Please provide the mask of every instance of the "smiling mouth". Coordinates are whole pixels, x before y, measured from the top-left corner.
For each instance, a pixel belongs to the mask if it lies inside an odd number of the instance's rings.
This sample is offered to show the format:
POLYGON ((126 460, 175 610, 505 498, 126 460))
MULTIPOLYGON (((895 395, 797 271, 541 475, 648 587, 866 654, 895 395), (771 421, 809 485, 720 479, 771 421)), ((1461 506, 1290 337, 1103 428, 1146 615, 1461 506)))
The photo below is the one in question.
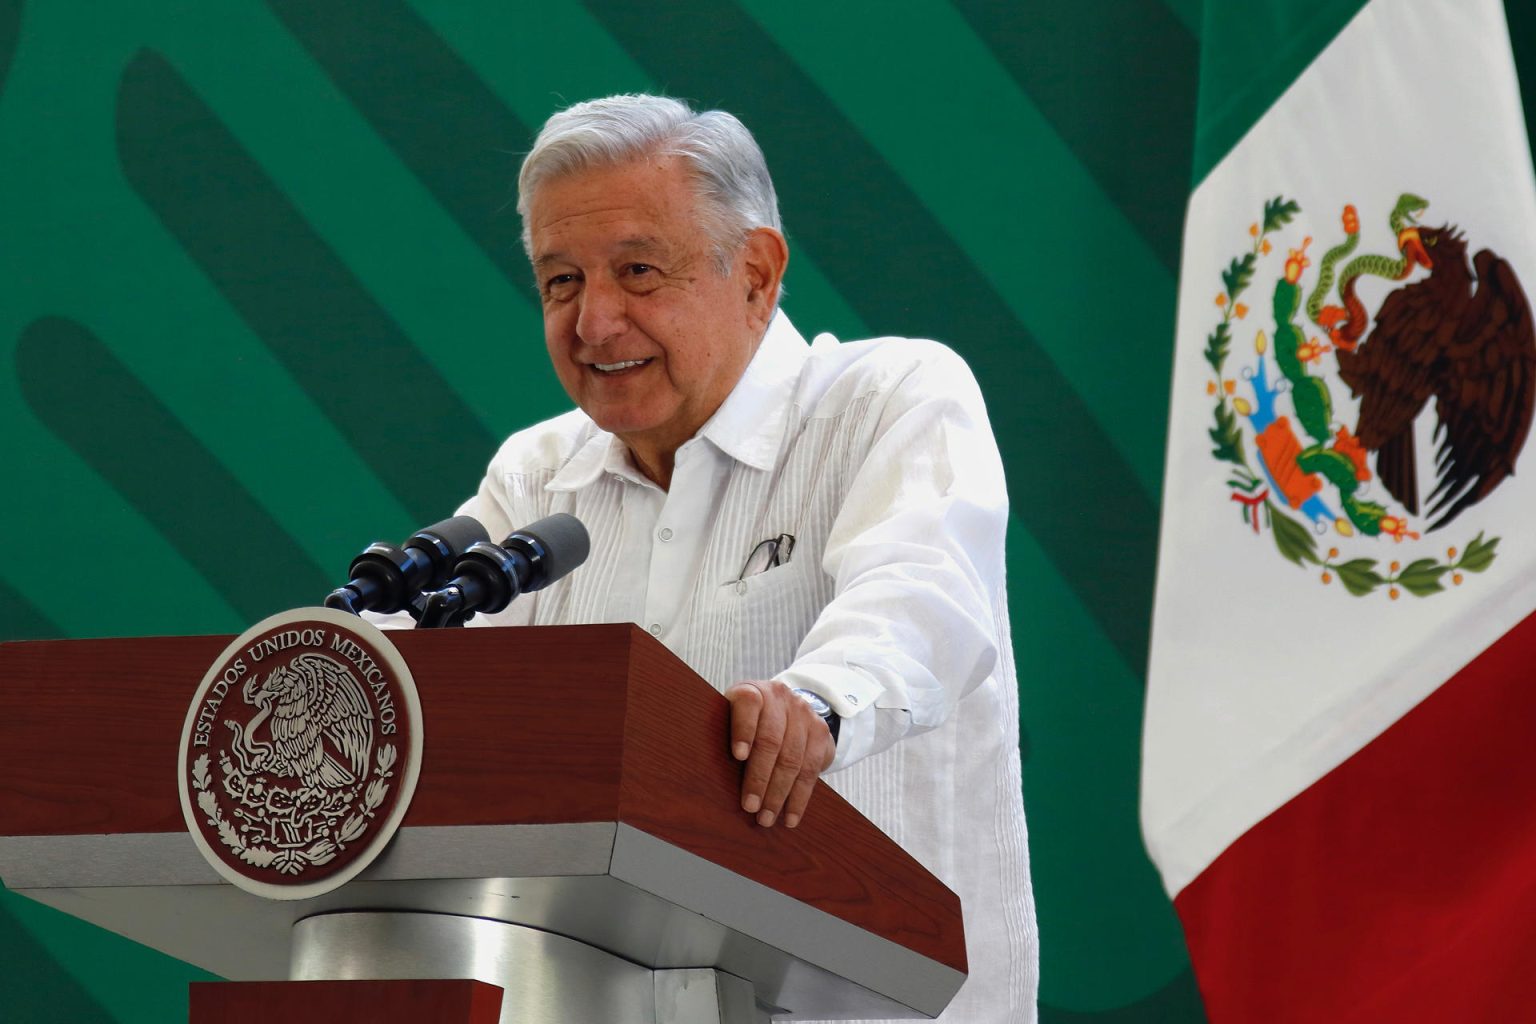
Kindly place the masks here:
POLYGON ((596 371, 606 374, 619 373, 633 368, 642 366, 650 362, 649 358, 630 360, 604 364, 590 364, 596 371))

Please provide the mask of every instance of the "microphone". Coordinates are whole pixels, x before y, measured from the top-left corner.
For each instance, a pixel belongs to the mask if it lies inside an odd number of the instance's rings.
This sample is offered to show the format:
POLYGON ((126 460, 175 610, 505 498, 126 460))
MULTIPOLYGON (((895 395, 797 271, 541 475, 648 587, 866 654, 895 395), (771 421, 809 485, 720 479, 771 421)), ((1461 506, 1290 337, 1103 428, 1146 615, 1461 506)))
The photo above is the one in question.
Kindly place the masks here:
POLYGON ((498 545, 485 540, 469 545, 452 569, 455 578, 440 589, 424 595, 417 628, 438 628, 460 626, 477 612, 494 613, 503 610, 518 594, 539 590, 565 576, 585 561, 590 552, 590 538, 584 525, 572 515, 558 512, 512 533, 498 545))
POLYGON ((349 569, 350 582, 327 596, 323 602, 326 607, 358 614, 366 610, 387 613, 408 610, 419 593, 443 587, 458 559, 475 543, 489 541, 489 536, 479 521, 469 516, 455 516, 420 530, 399 546, 378 542, 371 545, 353 560, 349 569))

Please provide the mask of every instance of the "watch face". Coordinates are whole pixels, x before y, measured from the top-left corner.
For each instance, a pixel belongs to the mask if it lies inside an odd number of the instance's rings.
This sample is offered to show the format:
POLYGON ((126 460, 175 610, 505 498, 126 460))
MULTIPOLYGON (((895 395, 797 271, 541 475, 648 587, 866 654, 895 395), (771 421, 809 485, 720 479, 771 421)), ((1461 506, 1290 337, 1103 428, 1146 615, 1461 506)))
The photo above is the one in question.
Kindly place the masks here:
POLYGON ((832 714, 832 709, 826 700, 819 695, 809 690, 796 688, 793 692, 807 702, 818 716, 825 718, 832 714))

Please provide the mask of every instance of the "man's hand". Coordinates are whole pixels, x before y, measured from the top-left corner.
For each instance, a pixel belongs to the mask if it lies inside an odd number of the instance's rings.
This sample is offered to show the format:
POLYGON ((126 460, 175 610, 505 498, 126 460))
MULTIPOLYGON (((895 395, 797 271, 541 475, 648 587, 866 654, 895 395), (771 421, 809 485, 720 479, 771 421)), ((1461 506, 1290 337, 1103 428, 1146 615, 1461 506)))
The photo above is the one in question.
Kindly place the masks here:
POLYGON ((830 765, 835 755, 835 745, 827 725, 806 702, 781 681, 746 681, 731 686, 724 694, 731 704, 731 750, 736 760, 747 761, 742 788, 742 808, 757 816, 758 825, 771 826, 781 815, 787 828, 797 827, 821 772, 830 765))

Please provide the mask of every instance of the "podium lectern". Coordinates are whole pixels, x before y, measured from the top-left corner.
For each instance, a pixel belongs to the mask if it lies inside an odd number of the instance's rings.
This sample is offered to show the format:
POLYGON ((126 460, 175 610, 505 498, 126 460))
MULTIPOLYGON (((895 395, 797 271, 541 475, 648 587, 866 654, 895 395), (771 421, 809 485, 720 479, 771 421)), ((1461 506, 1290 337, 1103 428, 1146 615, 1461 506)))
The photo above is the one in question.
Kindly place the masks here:
POLYGON ((800 827, 762 829, 739 808, 740 765, 727 755, 728 703, 651 637, 632 625, 396 631, 389 635, 412 671, 422 706, 425 746, 414 798, 391 845, 352 882, 312 900, 266 900, 224 882, 198 851, 184 824, 176 778, 180 733, 199 680, 232 639, 227 636, 23 642, 0 646, 0 878, 13 890, 235 981, 291 981, 273 991, 334 991, 335 984, 410 979, 474 979, 501 988, 500 1020, 654 1024, 937 1016, 966 977, 959 899, 828 787, 820 786, 800 827))

